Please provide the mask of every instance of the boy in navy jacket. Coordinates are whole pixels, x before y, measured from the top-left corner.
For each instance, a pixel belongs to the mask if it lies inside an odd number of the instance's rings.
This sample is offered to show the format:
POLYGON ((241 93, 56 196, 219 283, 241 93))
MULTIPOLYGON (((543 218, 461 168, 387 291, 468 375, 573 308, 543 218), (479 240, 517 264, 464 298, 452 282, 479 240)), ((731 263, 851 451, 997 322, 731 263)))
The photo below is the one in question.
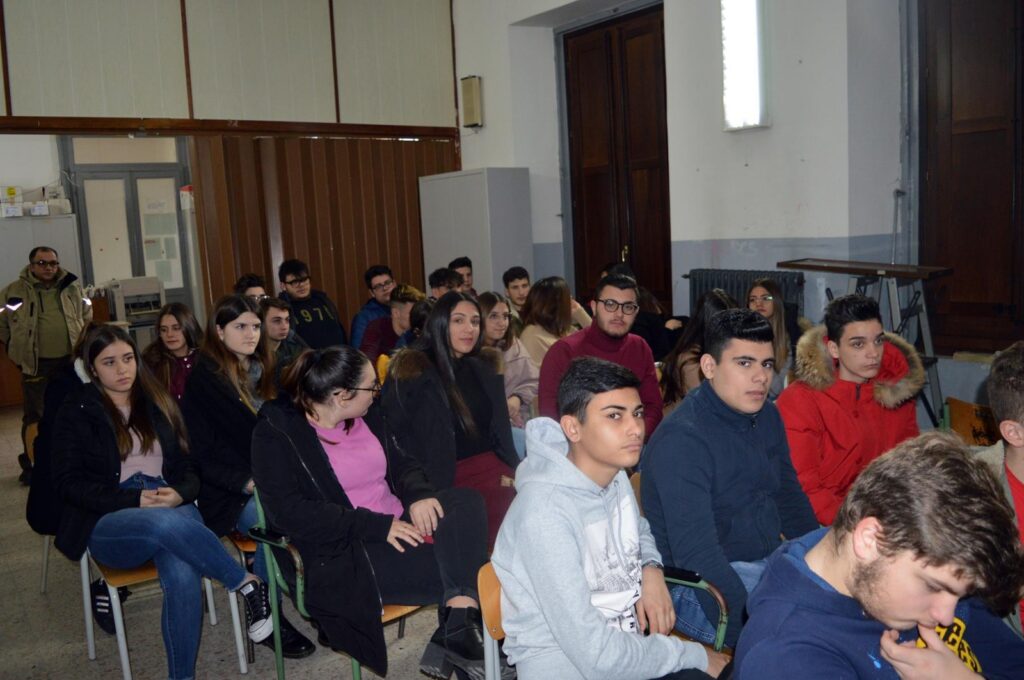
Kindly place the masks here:
MULTIPOLYGON (((708 379, 660 424, 643 455, 642 497, 645 514, 666 565, 697 571, 722 591, 730 612, 725 644, 734 648, 740 632, 747 595, 761 577, 765 560, 781 542, 780 534, 793 539, 819 527, 810 504, 799 484, 790 459, 784 427, 776 407, 766 400, 774 369, 773 333, 767 319, 745 308, 720 311, 708 324, 700 367, 708 379)), ((717 604, 702 591, 676 587, 672 592, 676 615, 676 629, 699 641, 709 643, 715 639, 711 621, 717 621, 717 604)))
POLYGON ((933 432, 905 442, 867 466, 852 486, 831 526, 784 545, 770 558, 764 576, 748 601, 749 619, 741 635, 735 659, 736 680, 768 680, 798 677, 831 678, 937 679, 1024 678, 1024 643, 996 616, 1013 608, 1024 585, 1024 554, 1010 508, 990 470, 953 435, 933 432))

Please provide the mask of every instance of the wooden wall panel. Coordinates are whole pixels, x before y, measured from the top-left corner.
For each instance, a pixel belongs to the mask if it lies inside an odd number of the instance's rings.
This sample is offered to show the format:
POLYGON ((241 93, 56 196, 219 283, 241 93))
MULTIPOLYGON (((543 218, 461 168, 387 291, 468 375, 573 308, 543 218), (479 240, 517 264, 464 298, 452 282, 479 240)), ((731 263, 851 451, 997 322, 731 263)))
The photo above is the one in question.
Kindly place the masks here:
POLYGON ((458 169, 453 141, 445 139, 319 138, 297 137, 211 136, 193 140, 193 175, 196 185, 196 204, 202 266, 209 302, 228 290, 238 275, 250 271, 261 273, 276 285, 276 268, 282 259, 295 257, 309 263, 315 287, 323 289, 336 301, 347 324, 368 296, 361 275, 370 264, 389 263, 397 279, 420 287, 424 278, 417 178, 458 169))

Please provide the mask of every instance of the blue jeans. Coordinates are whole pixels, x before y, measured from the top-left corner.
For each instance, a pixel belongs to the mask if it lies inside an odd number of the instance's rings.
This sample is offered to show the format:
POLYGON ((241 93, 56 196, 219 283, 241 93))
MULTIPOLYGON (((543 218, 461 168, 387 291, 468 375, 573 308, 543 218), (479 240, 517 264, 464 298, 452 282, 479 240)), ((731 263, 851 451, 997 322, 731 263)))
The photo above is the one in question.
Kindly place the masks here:
MULTIPOLYGON (((168 664, 168 677, 173 680, 193 678, 200 639, 202 616, 201 576, 207 576, 236 591, 248 577, 247 573, 226 551, 218 538, 204 525, 197 509, 193 504, 184 504, 175 508, 128 508, 103 515, 93 529, 88 545, 89 550, 96 561, 107 566, 124 569, 136 567, 150 560, 155 563, 163 592, 162 629, 168 664)), ((137 473, 121 485, 128 488, 167 486, 162 480, 137 473)))
MULTIPOLYGON (((256 525, 258 520, 258 515, 256 509, 255 496, 249 498, 240 515, 236 525, 236 530, 247 536, 250 529, 256 525)), ((253 572, 263 581, 269 583, 268 572, 266 561, 262 548, 258 546, 255 555, 253 566, 253 572)))
POLYGON ((524 428, 512 427, 511 429, 513 444, 520 460, 524 460, 527 454, 526 447, 526 437, 524 428))
MULTIPOLYGON (((708 644, 715 642, 716 625, 709 620, 697 598, 696 589, 683 586, 670 586, 670 591, 676 615, 675 629, 694 640, 708 644)), ((766 566, 766 560, 762 559, 754 562, 731 562, 730 565, 740 578, 749 594, 759 582, 766 566)), ((730 616, 742 616, 742 612, 730 612, 730 616)))

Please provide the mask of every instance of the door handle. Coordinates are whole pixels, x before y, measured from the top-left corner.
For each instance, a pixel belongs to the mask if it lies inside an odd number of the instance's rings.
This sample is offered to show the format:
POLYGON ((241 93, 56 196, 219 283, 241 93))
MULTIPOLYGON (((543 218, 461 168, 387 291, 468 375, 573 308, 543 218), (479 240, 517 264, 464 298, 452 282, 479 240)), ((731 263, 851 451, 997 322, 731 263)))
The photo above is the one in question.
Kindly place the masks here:
POLYGON ((620 254, 620 261, 624 263, 628 257, 629 251, 629 245, 627 244, 621 249, 620 254))

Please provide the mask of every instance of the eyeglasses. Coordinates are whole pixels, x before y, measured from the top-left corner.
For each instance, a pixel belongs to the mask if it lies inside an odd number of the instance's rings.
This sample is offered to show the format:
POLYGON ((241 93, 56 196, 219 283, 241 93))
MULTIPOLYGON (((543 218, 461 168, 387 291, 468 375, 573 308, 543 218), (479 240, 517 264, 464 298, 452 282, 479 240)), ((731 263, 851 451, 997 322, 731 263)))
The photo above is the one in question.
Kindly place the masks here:
POLYGON ((750 296, 748 299, 748 304, 759 302, 771 302, 774 300, 774 296, 770 294, 766 294, 761 296, 750 296))
POLYGON ((247 296, 253 301, 258 304, 265 300, 269 299, 271 297, 267 294, 259 294, 257 295, 253 295, 247 296))
POLYGON ((371 286, 371 290, 376 291, 381 291, 386 290, 393 287, 396 283, 392 280, 388 280, 388 281, 376 284, 371 286))
POLYGON ((310 277, 307 273, 307 275, 296 277, 291 280, 285 280, 283 283, 286 285, 298 285, 306 282, 310 280, 310 277))
POLYGON ((639 305, 634 302, 630 302, 622 303, 613 299, 595 299, 595 302, 601 303, 608 312, 616 313, 620 307, 625 315, 630 316, 636 314, 639 309, 639 305))
POLYGON ((382 388, 381 384, 379 382, 375 382, 373 386, 368 388, 357 387, 351 388, 354 391, 366 391, 371 392, 373 397, 375 398, 379 396, 381 392, 382 388))
POLYGON ((37 260, 31 263, 39 267, 50 268, 58 268, 60 264, 57 260, 52 261, 44 260, 37 260))

